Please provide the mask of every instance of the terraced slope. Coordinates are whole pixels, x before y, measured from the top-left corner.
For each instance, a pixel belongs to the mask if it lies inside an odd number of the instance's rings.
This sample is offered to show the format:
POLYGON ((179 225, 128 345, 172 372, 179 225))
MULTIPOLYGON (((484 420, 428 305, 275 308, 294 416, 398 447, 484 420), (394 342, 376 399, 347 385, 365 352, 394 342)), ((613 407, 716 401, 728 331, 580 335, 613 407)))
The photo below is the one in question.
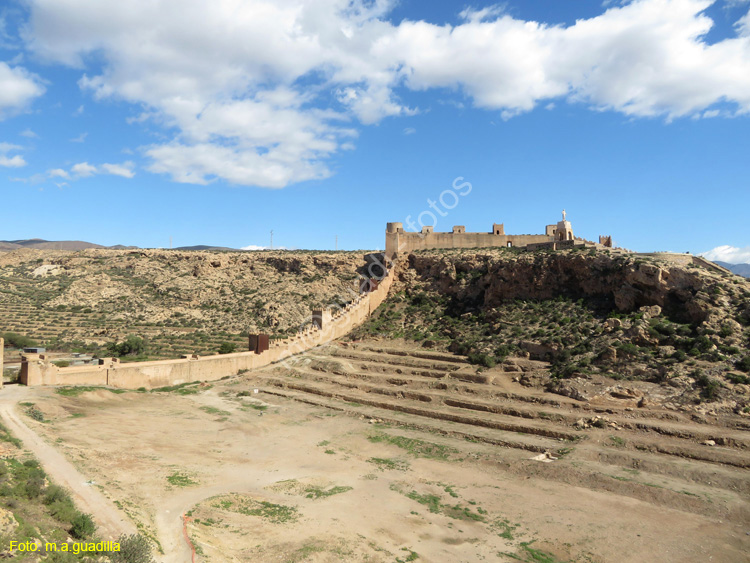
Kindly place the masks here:
POLYGON ((105 345, 133 334, 145 338, 148 356, 170 358, 186 353, 215 354, 223 342, 235 343, 239 349, 246 345, 247 332, 261 331, 280 336, 295 330, 309 315, 312 308, 351 300, 357 281, 357 269, 363 265, 362 252, 223 252, 160 250, 124 250, 92 249, 79 252, 43 250, 18 250, 0 255, 0 332, 11 331, 25 335, 50 348, 68 351, 76 349, 103 353, 105 345))
POLYGON ((285 366, 277 365, 251 375, 251 381, 265 392, 369 419, 374 423, 399 426, 444 437, 444 443, 473 455, 475 442, 508 449, 498 470, 538 477, 638 499, 661 506, 750 524, 750 422, 745 416, 729 415, 707 417, 635 399, 636 395, 657 398, 662 389, 657 385, 640 383, 639 389, 629 389, 619 384, 606 388, 592 401, 581 401, 548 393, 539 388, 522 386, 519 382, 542 374, 549 365, 526 359, 511 359, 495 369, 480 371, 463 358, 436 352, 412 351, 371 343, 339 344, 298 357, 285 366))

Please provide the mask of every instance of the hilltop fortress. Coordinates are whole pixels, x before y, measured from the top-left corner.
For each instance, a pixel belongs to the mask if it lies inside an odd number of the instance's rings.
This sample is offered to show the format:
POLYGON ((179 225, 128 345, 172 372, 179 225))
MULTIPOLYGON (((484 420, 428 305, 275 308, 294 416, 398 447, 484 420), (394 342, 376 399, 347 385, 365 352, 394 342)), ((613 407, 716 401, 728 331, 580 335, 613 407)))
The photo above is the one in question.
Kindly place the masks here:
POLYGON ((454 226, 451 232, 434 232, 432 226, 425 226, 419 231, 405 231, 402 222, 388 222, 386 229, 386 256, 393 261, 400 255, 423 249, 460 248, 467 249, 472 248, 519 247, 531 250, 542 248, 556 249, 571 248, 576 246, 612 248, 612 238, 608 235, 599 237, 599 244, 574 236, 573 229, 564 209, 561 222, 545 226, 545 234, 507 235, 504 230, 504 224, 493 224, 491 232, 471 232, 467 233, 464 226, 454 226))

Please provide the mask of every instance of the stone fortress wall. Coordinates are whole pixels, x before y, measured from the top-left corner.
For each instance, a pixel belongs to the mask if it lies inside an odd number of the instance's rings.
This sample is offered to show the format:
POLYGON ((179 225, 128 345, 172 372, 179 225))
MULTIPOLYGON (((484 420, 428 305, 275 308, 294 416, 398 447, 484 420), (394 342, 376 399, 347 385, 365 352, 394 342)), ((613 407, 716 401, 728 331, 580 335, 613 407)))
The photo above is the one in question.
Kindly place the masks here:
MULTIPOLYGON (((381 279, 372 279, 363 285, 364 290, 344 308, 336 311, 318 310, 311 312, 312 324, 294 336, 283 340, 273 340, 267 350, 264 345, 253 351, 202 357, 194 355, 178 359, 147 362, 122 363, 116 358, 101 359, 99 365, 57 367, 43 354, 24 354, 19 381, 27 385, 106 385, 118 388, 147 389, 176 385, 189 382, 214 380, 243 371, 263 367, 342 337, 364 322, 386 298, 393 281, 395 263, 398 257, 420 249, 518 247, 529 249, 547 248, 558 249, 582 246, 603 248, 612 246, 611 236, 602 236, 598 244, 574 236, 572 227, 564 210, 562 220, 555 225, 546 225, 545 234, 533 235, 506 235, 503 224, 494 224, 490 233, 466 233, 464 227, 456 225, 451 233, 434 233, 432 227, 423 227, 421 232, 406 232, 402 223, 387 223, 385 260, 391 267, 389 271, 380 263, 381 279)), ((267 340, 255 338, 256 343, 267 340)))
POLYGON ((386 223, 386 256, 391 260, 395 260, 401 255, 423 249, 442 249, 453 248, 460 249, 510 247, 526 248, 530 250, 544 248, 559 249, 577 246, 602 247, 612 247, 612 240, 610 236, 599 236, 600 242, 596 243, 574 236, 572 225, 567 219, 567 215, 564 210, 562 219, 559 223, 545 226, 545 234, 510 235, 505 233, 503 224, 494 224, 491 232, 466 232, 464 226, 454 226, 451 232, 434 232, 431 226, 422 227, 420 232, 404 230, 403 223, 397 222, 386 223))
POLYGON ((150 389, 198 381, 212 381, 246 370, 264 367, 342 337, 364 322, 377 307, 386 299, 395 274, 392 267, 381 280, 369 286, 372 290, 361 294, 343 308, 335 311, 326 310, 313 312, 311 324, 294 336, 281 340, 271 341, 270 349, 202 357, 195 355, 179 359, 145 362, 121 363, 119 359, 113 358, 104 359, 100 365, 59 367, 50 362, 44 354, 24 354, 19 380, 24 385, 106 385, 118 388, 134 389, 143 388, 150 389))

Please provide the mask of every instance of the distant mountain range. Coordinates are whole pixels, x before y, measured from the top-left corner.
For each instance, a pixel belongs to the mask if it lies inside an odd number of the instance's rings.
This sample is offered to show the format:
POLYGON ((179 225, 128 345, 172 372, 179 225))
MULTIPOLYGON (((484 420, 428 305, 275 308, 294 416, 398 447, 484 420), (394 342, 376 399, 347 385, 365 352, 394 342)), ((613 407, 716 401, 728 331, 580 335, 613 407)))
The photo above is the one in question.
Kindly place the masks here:
POLYGON ((750 278, 750 264, 747 263, 743 264, 732 264, 720 261, 713 261, 717 264, 723 267, 728 269, 734 273, 747 278, 750 278))
MULTIPOLYGON (((128 249, 137 249, 137 246, 127 246, 121 245, 105 246, 83 241, 49 241, 41 239, 27 239, 23 240, 0 241, 0 252, 4 252, 16 250, 21 248, 47 250, 55 250, 76 251, 88 249, 113 249, 117 250, 128 249)), ((193 246, 178 247, 174 250, 196 250, 219 251, 227 251, 238 250, 233 248, 205 245, 197 245, 193 246)))

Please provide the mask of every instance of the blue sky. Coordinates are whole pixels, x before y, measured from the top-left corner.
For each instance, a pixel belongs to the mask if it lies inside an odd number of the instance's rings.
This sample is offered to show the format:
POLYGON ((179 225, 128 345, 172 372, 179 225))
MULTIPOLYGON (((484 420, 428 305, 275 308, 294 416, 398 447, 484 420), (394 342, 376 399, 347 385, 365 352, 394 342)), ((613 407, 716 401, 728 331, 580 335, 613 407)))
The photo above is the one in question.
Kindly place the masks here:
POLYGON ((617 244, 635 250, 712 251, 711 258, 750 263, 750 237, 746 228, 750 206, 750 1, 656 0, 593 2, 514 1, 501 4, 411 1, 289 0, 132 0, 9 0, 0 12, 0 239, 38 238, 158 247, 209 244, 239 247, 267 246, 273 229, 275 246, 330 249, 362 249, 382 248, 386 221, 430 220, 428 201, 457 201, 454 208, 436 214, 438 231, 460 223, 472 231, 489 231, 493 222, 504 222, 508 234, 539 233, 566 209, 577 235, 592 239, 610 233, 617 244), (452 196, 458 177, 473 186, 467 195, 452 196))

